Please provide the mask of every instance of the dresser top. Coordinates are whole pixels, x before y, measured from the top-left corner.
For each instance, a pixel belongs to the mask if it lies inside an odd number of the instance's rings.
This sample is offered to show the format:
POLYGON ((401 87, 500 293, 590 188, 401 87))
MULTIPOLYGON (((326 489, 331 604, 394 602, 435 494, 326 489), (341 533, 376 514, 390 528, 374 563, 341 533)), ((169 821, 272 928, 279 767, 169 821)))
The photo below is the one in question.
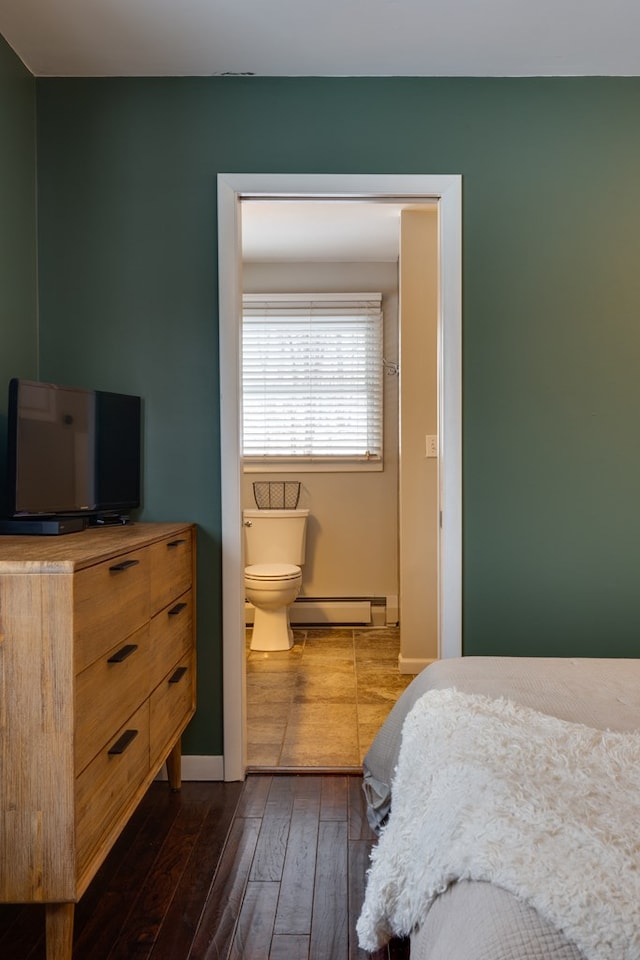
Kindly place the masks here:
POLYGON ((83 531, 55 536, 0 536, 0 574, 47 572, 67 574, 76 570, 144 547, 154 542, 170 537, 178 537, 190 532, 194 524, 184 523, 141 523, 88 528, 83 531))

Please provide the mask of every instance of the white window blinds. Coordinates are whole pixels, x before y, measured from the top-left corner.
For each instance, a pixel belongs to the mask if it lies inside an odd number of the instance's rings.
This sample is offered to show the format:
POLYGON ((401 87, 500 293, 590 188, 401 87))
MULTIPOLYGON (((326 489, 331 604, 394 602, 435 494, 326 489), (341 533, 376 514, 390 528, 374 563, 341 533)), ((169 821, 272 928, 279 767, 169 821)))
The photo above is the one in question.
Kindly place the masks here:
POLYGON ((243 453, 246 458, 325 460, 380 460, 382 455, 382 320, 381 294, 314 294, 244 295, 243 342, 243 453))

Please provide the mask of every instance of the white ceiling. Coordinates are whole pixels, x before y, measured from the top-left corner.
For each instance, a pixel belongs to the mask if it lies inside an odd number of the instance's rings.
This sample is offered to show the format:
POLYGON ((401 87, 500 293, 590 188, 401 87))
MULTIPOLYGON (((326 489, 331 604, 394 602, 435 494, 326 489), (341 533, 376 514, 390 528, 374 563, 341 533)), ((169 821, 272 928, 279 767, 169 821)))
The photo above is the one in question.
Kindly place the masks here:
POLYGON ((242 203, 242 247, 244 261, 376 261, 397 261, 399 254, 400 213, 406 203, 390 202, 303 200, 249 200, 242 203))
POLYGON ((640 75, 640 2, 636 0, 315 0, 170 0, 0 0, 0 32, 35 76, 203 76, 246 73, 264 76, 485 76, 640 75))

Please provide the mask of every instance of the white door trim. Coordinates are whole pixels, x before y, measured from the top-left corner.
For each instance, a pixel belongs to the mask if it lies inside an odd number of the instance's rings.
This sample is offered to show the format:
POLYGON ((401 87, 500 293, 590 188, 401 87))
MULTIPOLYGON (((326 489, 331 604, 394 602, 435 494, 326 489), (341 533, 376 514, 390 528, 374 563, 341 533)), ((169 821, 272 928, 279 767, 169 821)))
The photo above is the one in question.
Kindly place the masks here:
POLYGON ((439 653, 442 658, 462 655, 462 527, 461 316, 462 184, 460 175, 332 174, 220 174, 218 178, 218 235, 221 486, 222 519, 224 780, 242 780, 246 769, 245 644, 244 601, 241 575, 242 553, 240 447, 240 395, 241 241, 240 199, 257 196, 310 198, 327 196, 349 198, 437 199, 439 208, 439 285, 440 289, 438 358, 439 368, 440 504, 442 524, 439 548, 440 589, 439 620, 439 653))

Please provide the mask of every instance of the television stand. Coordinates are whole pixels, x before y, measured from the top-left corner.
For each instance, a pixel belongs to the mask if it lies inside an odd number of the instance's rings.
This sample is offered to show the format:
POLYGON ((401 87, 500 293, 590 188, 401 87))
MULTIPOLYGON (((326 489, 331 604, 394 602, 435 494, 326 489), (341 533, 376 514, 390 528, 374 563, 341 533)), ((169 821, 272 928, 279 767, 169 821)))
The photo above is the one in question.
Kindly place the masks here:
POLYGON ((29 518, 0 520, 0 535, 34 535, 38 536, 49 535, 59 535, 83 531, 87 525, 87 517, 76 517, 58 518, 50 517, 48 518, 29 518))
POLYGON ((106 514, 102 515, 96 515, 89 518, 89 526, 103 526, 126 525, 132 524, 133 522, 129 516, 124 514, 106 514))

